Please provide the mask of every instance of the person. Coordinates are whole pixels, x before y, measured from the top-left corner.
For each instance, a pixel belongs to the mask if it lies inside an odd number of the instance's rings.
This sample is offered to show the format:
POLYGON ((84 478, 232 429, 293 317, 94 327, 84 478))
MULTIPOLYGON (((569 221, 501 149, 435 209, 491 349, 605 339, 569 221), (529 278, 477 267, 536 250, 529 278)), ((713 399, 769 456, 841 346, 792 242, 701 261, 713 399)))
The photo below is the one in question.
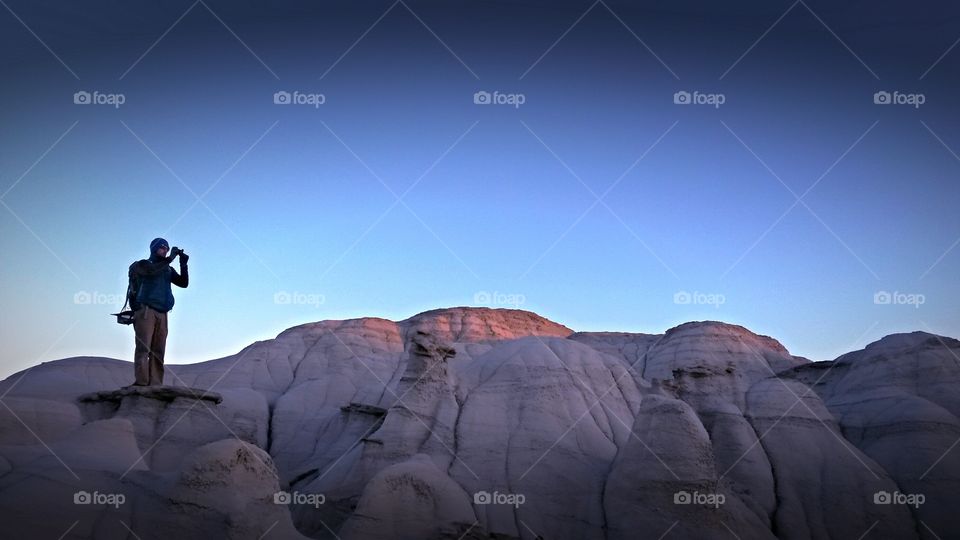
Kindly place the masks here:
POLYGON ((190 256, 175 246, 168 257, 169 244, 164 238, 155 238, 150 244, 150 258, 134 262, 129 268, 130 284, 135 285, 136 290, 131 289, 129 299, 131 308, 134 312, 134 329, 136 341, 134 357, 135 386, 163 385, 165 345, 167 336, 167 313, 173 308, 174 300, 171 284, 186 288, 189 282, 187 262, 190 256), (179 255, 179 273, 169 265, 179 255))

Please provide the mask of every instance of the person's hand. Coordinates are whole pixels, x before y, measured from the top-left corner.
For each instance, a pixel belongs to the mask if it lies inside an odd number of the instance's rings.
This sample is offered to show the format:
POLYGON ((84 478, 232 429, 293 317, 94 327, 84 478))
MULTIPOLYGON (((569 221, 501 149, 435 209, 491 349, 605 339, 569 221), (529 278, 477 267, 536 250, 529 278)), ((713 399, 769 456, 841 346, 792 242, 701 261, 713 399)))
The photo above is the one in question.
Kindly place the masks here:
POLYGON ((189 257, 183 250, 179 250, 178 253, 180 259, 180 263, 183 264, 187 264, 189 257))
POLYGON ((182 251, 181 249, 175 246, 171 249, 170 255, 171 257, 175 257, 179 255, 182 251))

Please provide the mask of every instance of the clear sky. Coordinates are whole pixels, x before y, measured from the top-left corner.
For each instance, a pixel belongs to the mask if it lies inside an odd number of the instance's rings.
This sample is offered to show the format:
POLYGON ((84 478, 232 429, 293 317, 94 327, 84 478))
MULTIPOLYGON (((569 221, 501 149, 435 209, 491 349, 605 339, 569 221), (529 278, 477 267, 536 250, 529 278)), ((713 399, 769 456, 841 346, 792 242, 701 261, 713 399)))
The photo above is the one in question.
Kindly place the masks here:
POLYGON ((148 256, 149 241, 159 235, 190 253, 190 288, 174 290, 166 362, 185 363, 225 356, 301 322, 369 316, 401 319, 438 306, 479 305, 528 309, 575 329, 659 333, 684 321, 710 319, 736 323, 778 339, 795 354, 826 360, 893 332, 923 330, 959 337, 960 133, 958 94, 960 7, 932 1, 921 14, 888 2, 842 8, 830 2, 750 2, 723 8, 707 2, 682 2, 665 12, 617 2, 282 3, 259 7, 251 3, 179 1, 147 6, 11 1, 0 12, 0 249, 6 258, 0 272, 0 377, 42 362, 81 354, 132 360, 133 332, 107 315, 120 307, 129 263, 148 256), (274 104, 280 90, 306 103, 274 104), (709 104, 675 104, 678 91, 709 104), (479 90, 507 103, 474 103, 479 90), (75 104, 81 90, 104 104, 75 104), (903 104, 875 104, 879 90, 903 104))

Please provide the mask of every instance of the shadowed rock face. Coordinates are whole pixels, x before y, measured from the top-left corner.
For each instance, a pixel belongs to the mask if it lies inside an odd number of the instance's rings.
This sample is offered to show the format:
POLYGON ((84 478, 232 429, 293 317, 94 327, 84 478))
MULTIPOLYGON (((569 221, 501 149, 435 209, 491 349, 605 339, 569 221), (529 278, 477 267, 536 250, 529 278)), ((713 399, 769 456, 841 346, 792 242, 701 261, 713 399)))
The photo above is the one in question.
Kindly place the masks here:
POLYGON ((619 539, 668 536, 680 538, 947 538, 960 536, 960 522, 954 509, 960 501, 960 341, 921 332, 893 335, 830 362, 813 363, 791 355, 778 341, 738 326, 715 322, 686 323, 661 334, 577 332, 527 311, 462 307, 427 311, 399 322, 370 318, 303 324, 220 360, 167 367, 168 387, 129 390, 131 363, 91 356, 43 363, 0 383, 0 516, 11 537, 94 538, 204 538, 502 538, 619 539), (85 493, 92 504, 74 504, 85 493))

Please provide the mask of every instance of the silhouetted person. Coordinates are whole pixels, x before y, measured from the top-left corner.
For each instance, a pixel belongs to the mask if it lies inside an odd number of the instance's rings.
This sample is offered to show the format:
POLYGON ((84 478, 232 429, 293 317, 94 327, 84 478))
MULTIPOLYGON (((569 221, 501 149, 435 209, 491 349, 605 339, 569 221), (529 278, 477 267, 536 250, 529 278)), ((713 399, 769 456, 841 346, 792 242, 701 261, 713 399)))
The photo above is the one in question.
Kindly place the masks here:
POLYGON ((183 288, 188 287, 188 255, 175 246, 168 257, 169 244, 162 238, 155 238, 150 245, 150 258, 134 262, 129 269, 130 282, 136 286, 130 293, 130 306, 134 311, 134 327, 136 342, 134 359, 135 379, 134 386, 163 385, 165 343, 167 335, 167 312, 171 310, 174 304, 171 283, 183 288), (169 264, 179 255, 180 273, 173 269, 169 264))

